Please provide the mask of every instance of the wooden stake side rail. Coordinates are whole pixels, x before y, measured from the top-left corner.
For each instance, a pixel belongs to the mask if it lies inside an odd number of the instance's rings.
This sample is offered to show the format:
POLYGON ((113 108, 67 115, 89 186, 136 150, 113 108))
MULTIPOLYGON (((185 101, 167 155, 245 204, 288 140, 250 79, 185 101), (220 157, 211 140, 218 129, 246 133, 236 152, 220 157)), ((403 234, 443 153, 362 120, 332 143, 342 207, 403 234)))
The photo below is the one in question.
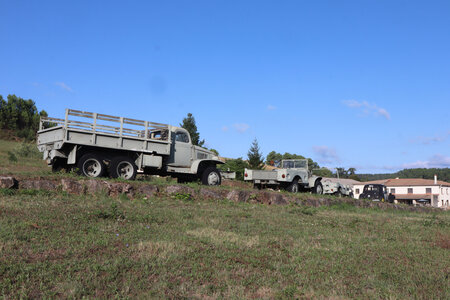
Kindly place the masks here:
POLYGON ((70 109, 66 109, 66 118, 62 119, 49 117, 42 117, 40 123, 40 130, 44 129, 46 125, 54 124, 68 128, 90 131, 93 133, 105 133, 120 136, 118 137, 127 136, 148 140, 169 141, 170 134, 169 129, 169 125, 161 123, 151 122, 134 119, 94 113, 81 111, 70 109), (92 122, 88 122, 69 120, 69 116, 92 119, 92 122), (99 120, 103 121, 120 123, 119 127, 112 126, 99 123, 99 120), (141 130, 128 128, 124 127, 124 124, 139 126, 143 127, 141 130), (162 132, 167 130, 167 134, 161 134, 157 137, 153 135, 157 131, 162 132))

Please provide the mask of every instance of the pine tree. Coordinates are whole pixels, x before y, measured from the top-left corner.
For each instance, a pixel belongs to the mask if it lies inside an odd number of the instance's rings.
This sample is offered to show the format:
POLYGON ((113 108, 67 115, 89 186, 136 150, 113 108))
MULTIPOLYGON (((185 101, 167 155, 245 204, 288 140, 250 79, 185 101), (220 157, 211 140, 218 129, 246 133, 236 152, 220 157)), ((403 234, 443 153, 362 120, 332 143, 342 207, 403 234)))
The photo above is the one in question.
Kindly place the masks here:
POLYGON ((202 146, 205 142, 204 140, 200 141, 200 135, 198 131, 197 130, 195 119, 191 113, 188 113, 187 117, 183 119, 182 124, 181 122, 180 126, 188 131, 191 137, 192 143, 193 145, 202 146))
POLYGON ((263 168, 263 164, 264 162, 262 154, 260 151, 258 143, 256 138, 255 138, 248 152, 248 159, 249 167, 252 169, 261 169, 263 168))

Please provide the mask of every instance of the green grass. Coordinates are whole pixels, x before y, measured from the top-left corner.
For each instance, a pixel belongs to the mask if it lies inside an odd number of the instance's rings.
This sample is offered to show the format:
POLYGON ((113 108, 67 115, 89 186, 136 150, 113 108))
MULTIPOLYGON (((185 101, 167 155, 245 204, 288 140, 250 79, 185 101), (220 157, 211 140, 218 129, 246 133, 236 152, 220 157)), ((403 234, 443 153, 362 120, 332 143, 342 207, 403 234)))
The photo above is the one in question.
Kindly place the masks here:
MULTIPOLYGON (((57 191, 15 190, 0 189, 0 298, 80 298, 84 297, 95 298, 236 298, 389 298, 394 299, 417 298, 427 299, 450 298, 450 212, 420 213, 393 210, 363 209, 346 204, 317 208, 292 205, 276 206, 194 199, 188 193, 179 193, 170 197, 148 198, 138 196, 132 200, 123 195, 115 199, 101 193, 87 196, 76 196, 57 191)), ((53 174, 42 159, 32 154, 19 157, 15 163, 7 152, 19 155, 21 149, 20 143, 0 140, 0 175, 9 174, 18 177, 79 177, 73 174, 53 174)), ((160 185, 173 184, 171 179, 141 177, 137 179, 160 185)), ((198 190, 198 183, 189 183, 189 187, 198 190)), ((299 194, 300 199, 315 195, 299 194)))
POLYGON ((182 197, 145 199, 111 198, 101 194, 85 197, 53 192, 0 190, 0 294, 6 298, 67 297, 212 298, 388 298, 396 299, 415 298, 429 299, 450 297, 449 283, 450 263, 450 216, 448 211, 430 214, 363 209, 342 205, 326 208, 307 208, 299 206, 270 206, 224 201, 194 201, 182 197))
POLYGON ((51 175, 51 170, 43 159, 41 154, 37 150, 36 144, 25 144, 29 145, 28 150, 33 148, 34 152, 28 153, 25 152, 22 143, 12 141, 0 140, 0 175, 27 175, 38 176, 51 175), (14 161, 13 155, 18 159, 14 161))

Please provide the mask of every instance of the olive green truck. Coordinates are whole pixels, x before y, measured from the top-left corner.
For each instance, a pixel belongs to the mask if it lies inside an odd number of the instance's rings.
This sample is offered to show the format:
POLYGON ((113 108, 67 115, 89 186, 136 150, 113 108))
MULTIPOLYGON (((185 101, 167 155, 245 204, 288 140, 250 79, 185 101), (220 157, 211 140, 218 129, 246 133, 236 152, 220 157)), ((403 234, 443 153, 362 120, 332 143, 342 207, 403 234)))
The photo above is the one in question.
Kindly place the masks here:
POLYGON ((174 177, 181 181, 189 181, 200 179, 204 185, 221 185, 221 175, 216 165, 224 163, 212 152, 199 146, 193 145, 188 131, 182 128, 164 124, 71 109, 66 109, 64 119, 48 117, 41 117, 37 139, 38 150, 43 153, 43 158, 53 170, 77 168, 82 175, 93 177, 109 176, 115 178, 134 179, 138 171, 148 174, 174 177))

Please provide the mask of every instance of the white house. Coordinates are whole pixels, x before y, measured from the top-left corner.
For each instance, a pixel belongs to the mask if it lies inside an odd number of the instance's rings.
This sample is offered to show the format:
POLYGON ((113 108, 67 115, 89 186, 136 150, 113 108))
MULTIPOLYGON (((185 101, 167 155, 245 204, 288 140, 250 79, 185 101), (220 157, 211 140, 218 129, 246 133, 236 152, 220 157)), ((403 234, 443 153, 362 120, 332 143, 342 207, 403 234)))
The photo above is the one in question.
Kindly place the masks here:
POLYGON ((438 181, 435 175, 434 180, 410 178, 412 179, 400 179, 398 178, 394 179, 380 180, 368 182, 362 182, 359 184, 353 186, 353 190, 355 198, 359 198, 365 184, 383 184, 387 187, 389 192, 396 196, 396 200, 400 203, 430 205, 435 207, 446 208, 450 208, 450 183, 442 181, 438 181))

